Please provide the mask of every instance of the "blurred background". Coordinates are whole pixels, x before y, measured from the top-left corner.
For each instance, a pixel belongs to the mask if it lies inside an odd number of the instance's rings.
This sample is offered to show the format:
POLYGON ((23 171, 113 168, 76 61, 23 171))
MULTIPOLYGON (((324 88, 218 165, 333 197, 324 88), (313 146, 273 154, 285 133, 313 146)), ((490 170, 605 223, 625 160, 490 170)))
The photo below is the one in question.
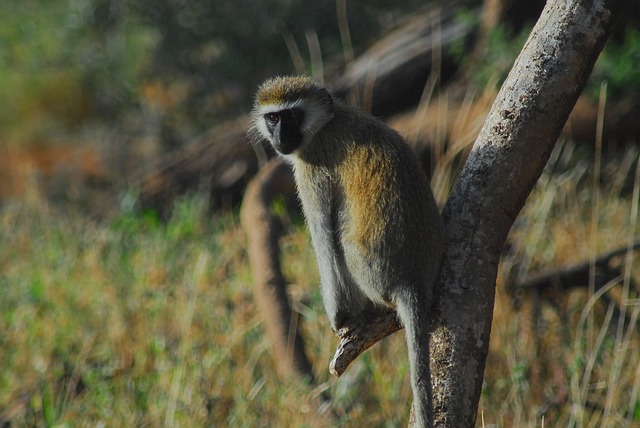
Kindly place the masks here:
MULTIPOLYGON (((279 74, 305 73, 321 80, 347 101, 383 119, 405 136, 429 173, 438 202, 442 205, 492 102, 544 5, 545 1, 467 0, 440 1, 140 0, 2 0, 0 10, 0 426, 406 426, 411 395, 403 339, 396 334, 364 354, 339 381, 330 377, 326 368, 336 343, 323 313, 314 258, 300 214, 286 198, 273 204, 286 232, 280 242, 284 268, 315 378, 311 385, 279 373, 253 299, 244 233, 239 225, 239 208, 246 185, 272 153, 258 141, 250 145, 245 132, 254 92, 261 80, 279 74)), ((635 426, 640 423, 640 348, 638 341, 638 253, 628 250, 604 259, 606 274, 549 285, 529 281, 534 273, 574 266, 620 248, 632 248, 638 227, 640 112, 640 2, 628 3, 552 155, 551 160, 512 231, 503 255, 490 351, 478 420, 485 426, 635 426)))
MULTIPOLYGON (((26 191, 23 174, 35 173, 38 181, 51 181, 45 192, 52 200, 73 199, 84 204, 88 193, 104 191, 106 187, 121 191, 131 184, 128 179, 133 172, 145 170, 158 157, 186 144, 205 131, 226 120, 236 119, 249 111, 257 84, 268 76, 296 72, 294 60, 304 60, 300 57, 292 58, 292 49, 307 59, 309 45, 318 46, 328 69, 344 66, 344 48, 334 2, 248 1, 242 3, 219 1, 46 1, 3 1, 0 53, 0 94, 5 101, 0 113, 0 142, 2 153, 0 198, 15 197, 26 191)), ((346 8, 351 49, 361 51, 404 15, 423 6, 424 2, 410 1, 397 5, 390 1, 375 1, 346 8)), ((307 60, 301 71, 311 71, 307 60)))
MULTIPOLYGON (((22 196, 32 184, 52 202, 69 201, 97 215, 118 204, 117 195, 138 187, 144 174, 158 167, 158 160, 188 144, 220 124, 241 120, 251 108, 252 95, 260 81, 277 74, 305 73, 326 81, 342 97, 379 116, 388 118, 415 109, 420 101, 429 101, 443 86, 454 82, 450 103, 463 104, 462 95, 498 89, 545 2, 516 6, 505 0, 478 1, 458 0, 442 8, 438 3, 413 0, 399 3, 383 0, 362 4, 348 1, 298 2, 165 1, 157 2, 117 0, 31 2, 6 1, 2 6, 0 93, 5 104, 0 111, 0 201, 22 196)), ((608 82, 608 96, 625 97, 625 110, 606 122, 615 122, 616 143, 623 143, 639 134, 633 117, 638 113, 635 97, 639 93, 637 6, 633 1, 594 73, 593 85, 587 89, 595 106, 600 81, 608 82)), ((596 119, 592 115, 574 128, 589 128, 579 140, 594 140, 596 119)), ((449 129, 440 139, 452 140, 449 129)), ((170 206, 173 197, 162 203, 170 206)))

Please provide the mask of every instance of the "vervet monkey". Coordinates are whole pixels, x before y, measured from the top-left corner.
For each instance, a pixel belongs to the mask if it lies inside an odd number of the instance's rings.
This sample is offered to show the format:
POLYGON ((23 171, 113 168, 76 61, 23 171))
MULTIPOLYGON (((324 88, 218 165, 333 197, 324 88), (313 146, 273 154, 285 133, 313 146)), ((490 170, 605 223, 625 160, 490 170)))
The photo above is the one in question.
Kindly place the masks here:
POLYGON ((395 308, 406 332, 416 421, 421 428, 432 424, 428 318, 433 288, 439 269, 445 238, 443 225, 429 185, 413 152, 399 134, 378 120, 342 103, 331 95, 327 89, 306 77, 277 77, 263 83, 258 90, 252 115, 252 133, 269 141, 278 154, 292 164, 299 195, 318 261, 323 301, 332 328, 337 331, 349 319, 380 307, 395 308))

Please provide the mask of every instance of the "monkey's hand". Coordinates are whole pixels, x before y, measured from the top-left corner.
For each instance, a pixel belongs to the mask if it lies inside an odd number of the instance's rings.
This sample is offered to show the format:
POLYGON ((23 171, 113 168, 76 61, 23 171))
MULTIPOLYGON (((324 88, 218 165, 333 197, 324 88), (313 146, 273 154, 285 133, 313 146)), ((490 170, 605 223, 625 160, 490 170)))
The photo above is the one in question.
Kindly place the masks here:
POLYGON ((379 341, 388 336, 403 328, 399 322, 396 312, 392 309, 374 313, 363 313, 360 317, 347 319, 344 324, 336 333, 340 341, 329 367, 332 374, 338 377, 344 373, 351 362, 355 360, 359 355, 379 341))

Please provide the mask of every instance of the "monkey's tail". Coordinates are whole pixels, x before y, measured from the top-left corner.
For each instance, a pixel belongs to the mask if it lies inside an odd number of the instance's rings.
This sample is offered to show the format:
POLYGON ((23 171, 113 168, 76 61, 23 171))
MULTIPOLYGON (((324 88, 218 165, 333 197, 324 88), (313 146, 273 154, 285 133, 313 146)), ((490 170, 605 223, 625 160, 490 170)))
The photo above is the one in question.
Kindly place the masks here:
POLYGON ((428 300, 428 290, 422 289, 418 290, 414 289, 407 293, 402 293, 397 299, 397 310, 400 320, 405 328, 405 332, 410 366, 411 383, 413 395, 413 410, 417 427, 426 428, 432 426, 433 422, 431 379, 429 361, 429 343, 430 337, 428 325, 428 300))

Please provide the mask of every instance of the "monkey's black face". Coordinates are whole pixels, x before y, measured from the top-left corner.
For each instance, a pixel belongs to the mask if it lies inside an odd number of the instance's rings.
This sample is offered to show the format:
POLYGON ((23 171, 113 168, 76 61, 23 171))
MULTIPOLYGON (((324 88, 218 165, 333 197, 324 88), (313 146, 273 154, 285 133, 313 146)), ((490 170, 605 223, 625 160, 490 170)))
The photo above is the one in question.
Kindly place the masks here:
POLYGON ((293 108, 265 114, 264 117, 267 129, 272 136, 272 143, 275 150, 284 155, 289 154, 296 150, 302 143, 303 136, 300 130, 304 119, 304 110, 297 108, 293 108))

